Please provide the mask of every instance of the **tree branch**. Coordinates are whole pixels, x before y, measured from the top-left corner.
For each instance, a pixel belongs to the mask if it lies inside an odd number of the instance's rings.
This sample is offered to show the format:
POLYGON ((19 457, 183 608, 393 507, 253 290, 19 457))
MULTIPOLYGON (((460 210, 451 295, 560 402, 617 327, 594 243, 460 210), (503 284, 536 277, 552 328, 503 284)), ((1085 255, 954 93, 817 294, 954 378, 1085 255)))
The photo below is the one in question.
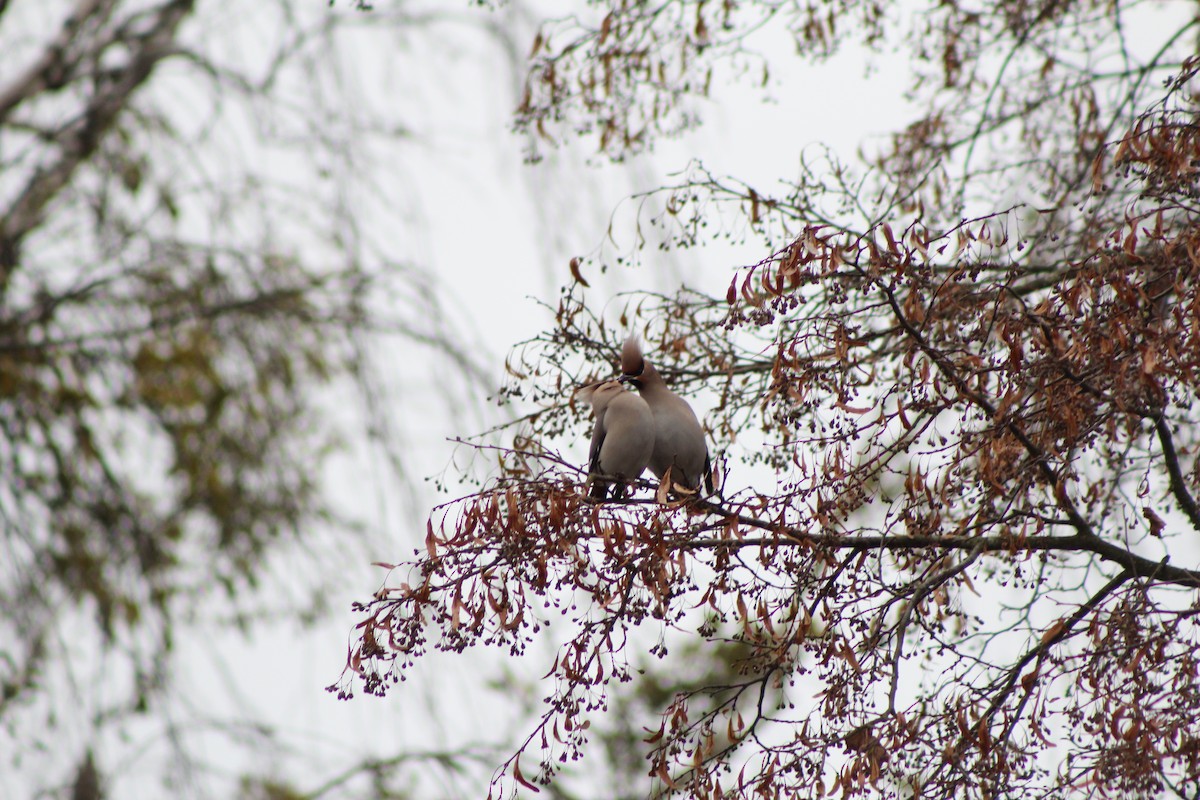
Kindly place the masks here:
POLYGON ((1165 560, 1157 561, 1141 556, 1094 535, 1077 533, 1070 536, 1036 536, 1021 538, 1010 536, 850 536, 839 534, 813 534, 799 528, 786 526, 744 515, 727 512, 709 503, 711 510, 739 523, 774 533, 771 537, 691 539, 669 543, 669 547, 681 549, 706 549, 779 546, 788 542, 830 549, 896 550, 935 549, 970 551, 980 545, 983 552, 1055 551, 1066 552, 1091 552, 1122 567, 1130 576, 1192 588, 1200 588, 1200 571, 1171 566, 1165 560))
POLYGON ((1195 530, 1200 531, 1200 510, 1195 499, 1189 492, 1182 473, 1171 433, 1164 416, 1160 414, 1155 420, 1155 427, 1168 471, 1171 491, 1195 530))
MULTIPOLYGON (((154 20, 143 33, 128 40, 132 53, 123 65, 106 71, 95 92, 78 118, 58 135, 59 153, 58 159, 37 169, 8 208, 0 225, 0 294, 6 288, 9 277, 19 262, 19 251, 22 240, 41 223, 45 209, 73 177, 75 170, 95 152, 136 89, 144 83, 160 60, 171 53, 170 44, 181 21, 192 9, 194 0, 169 0, 158 9, 154 20)), ((4 98, 0 98, 0 112, 4 111, 4 98)), ((15 97, 12 102, 20 102, 21 97, 15 97)))
POLYGON ((934 347, 906 316, 892 289, 883 283, 881 278, 862 271, 863 277, 876 285, 884 294, 894 317, 907 335, 922 352, 929 357, 963 397, 984 412, 994 425, 1007 427, 1030 455, 1036 468, 1050 487, 1056 500, 1080 535, 1099 539, 1091 525, 1080 513, 1061 485, 1059 476, 1049 463, 1049 456, 1033 442, 1021 427, 1010 421, 1006 422, 1000 418, 998 409, 985 397, 970 388, 942 351, 934 347))
POLYGON ((896 640, 892 660, 892 679, 888 697, 888 712, 892 715, 896 714, 895 703, 900 681, 900 664, 903 653, 904 637, 914 610, 934 588, 950 580, 970 567, 984 551, 983 543, 977 543, 965 559, 958 563, 927 577, 911 590, 912 596, 905 607, 904 611, 895 629, 896 640))
MULTIPOLYGON (((1078 607, 1070 617, 1057 623, 1062 625, 1051 636, 1044 635, 1037 645, 1029 650, 1009 669, 999 694, 993 699, 983 717, 983 722, 987 724, 1011 694, 1022 672, 1029 663, 1035 659, 1040 662, 1053 647, 1074 634, 1074 627, 1094 611, 1106 597, 1134 576, 1128 571, 1123 571, 1111 579, 1084 603, 1078 607)), ((1004 740, 1011 731, 1019 715, 1014 715, 1000 738, 1004 740)))
MULTIPOLYGON (((76 42, 85 23, 94 17, 108 15, 115 4, 115 0, 81 0, 63 23, 58 35, 47 45, 42 54, 21 76, 10 82, 4 90, 0 91, 0 123, 7 119, 12 110, 26 100, 46 90, 57 90, 70 80, 74 69, 80 61, 82 53, 71 53, 71 45, 76 42)), ((0 5, 0 14, 3 10, 5 3, 0 5)))

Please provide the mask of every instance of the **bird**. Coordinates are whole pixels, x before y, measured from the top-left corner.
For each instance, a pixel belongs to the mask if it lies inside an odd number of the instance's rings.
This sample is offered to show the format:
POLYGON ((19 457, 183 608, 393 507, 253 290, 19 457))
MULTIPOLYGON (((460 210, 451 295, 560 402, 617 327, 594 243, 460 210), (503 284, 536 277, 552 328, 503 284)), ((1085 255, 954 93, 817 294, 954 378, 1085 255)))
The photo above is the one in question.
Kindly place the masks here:
POLYGON ((627 389, 617 380, 607 380, 591 384, 579 390, 580 395, 591 402, 595 416, 595 420, 589 453, 589 473, 594 477, 589 496, 602 500, 606 499, 608 486, 613 486, 613 499, 622 499, 628 482, 636 480, 649 464, 655 441, 655 422, 649 406, 643 398, 627 389))
POLYGON ((637 337, 631 336, 625 340, 621 354, 622 381, 634 386, 650 408, 654 422, 654 445, 648 466, 660 482, 670 468, 672 482, 681 485, 685 490, 699 492, 702 479, 709 494, 714 491, 711 463, 704 432, 691 406, 682 398, 670 390, 655 368, 643 355, 637 337))

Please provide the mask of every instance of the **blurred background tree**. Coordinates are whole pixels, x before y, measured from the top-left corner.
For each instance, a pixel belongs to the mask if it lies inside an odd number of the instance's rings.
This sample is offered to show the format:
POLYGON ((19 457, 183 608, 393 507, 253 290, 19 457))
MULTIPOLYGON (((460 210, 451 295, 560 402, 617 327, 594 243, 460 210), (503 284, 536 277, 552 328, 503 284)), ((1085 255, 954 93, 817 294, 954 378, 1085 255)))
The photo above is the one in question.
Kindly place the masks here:
POLYGON ((712 87, 732 80, 769 87, 779 74, 797 82, 773 91, 799 115, 835 118, 842 109, 808 102, 803 72, 779 65, 781 38, 802 58, 819 61, 854 43, 881 53, 872 69, 911 68, 914 118, 898 121, 891 139, 853 165, 809 147, 779 166, 773 186, 712 172, 698 159, 671 185, 644 196, 629 262, 641 264, 649 253, 736 243, 757 253, 716 291, 633 295, 617 305, 588 292, 594 261, 583 257, 556 305, 556 325, 512 354, 509 393, 525 412, 501 474, 477 493, 434 509, 424 552, 398 565, 388 589, 364 600, 339 694, 385 694, 422 655, 492 644, 516 655, 549 638, 556 655, 530 706, 529 732, 494 777, 494 793, 543 787, 560 796, 809 796, 1195 796, 1200 784, 1200 744, 1192 721, 1200 582, 1196 396, 1200 395, 1197 11, 1195 2, 800 3, 608 0, 547 21, 531 42, 531 68, 516 120, 531 161, 568 146, 627 160, 701 123, 712 87), (598 506, 585 499, 573 443, 585 439, 586 420, 568 395, 581 380, 608 372, 628 328, 649 341, 652 358, 677 391, 695 397, 717 446, 732 462, 722 496, 707 505, 638 501, 598 506), (604 746, 609 765, 580 763, 595 738, 604 746), (629 751, 643 756, 641 781, 631 783, 629 751))
MULTIPOLYGON (((179 706, 177 644, 211 626, 253 631, 260 620, 311 620, 321 613, 338 565, 367 560, 361 523, 334 494, 356 478, 330 476, 328 457, 373 441, 377 484, 412 501, 411 462, 378 356, 405 353, 414 394, 430 392, 452 407, 478 408, 485 393, 479 357, 443 306, 437 281, 402 235, 412 221, 413 187, 387 183, 376 165, 418 145, 396 104, 382 108, 359 77, 362 32, 392 48, 446 25, 477 25, 452 14, 395 11, 370 17, 321 4, 78 0, 71 2, 0 2, 0 292, 0 613, 0 724, 5 791, 84 798, 123 794, 150 770, 135 752, 110 745, 137 719, 174 753, 167 779, 175 796, 202 794, 211 774, 224 772, 198 740, 215 735, 236 748, 253 748, 271 736, 269 722, 218 719, 212 709, 179 706), (426 380, 421 365, 437 362, 438 380, 426 380)), ((245 792, 264 794, 267 778, 248 775, 245 792)), ((372 762, 362 771, 390 775, 397 768, 372 762)), ((492 16, 490 36, 501 40, 501 20, 492 16)))

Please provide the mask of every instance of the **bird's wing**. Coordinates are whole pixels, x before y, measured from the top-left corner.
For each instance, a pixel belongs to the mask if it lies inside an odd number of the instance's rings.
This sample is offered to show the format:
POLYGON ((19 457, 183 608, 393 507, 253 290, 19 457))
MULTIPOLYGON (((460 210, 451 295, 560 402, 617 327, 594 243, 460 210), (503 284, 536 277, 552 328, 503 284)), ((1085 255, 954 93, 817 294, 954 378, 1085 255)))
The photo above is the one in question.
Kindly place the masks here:
POLYGON ((589 453, 589 472, 596 474, 601 473, 599 461, 601 449, 606 436, 606 431, 604 423, 605 409, 601 409, 597 414, 592 436, 589 453))

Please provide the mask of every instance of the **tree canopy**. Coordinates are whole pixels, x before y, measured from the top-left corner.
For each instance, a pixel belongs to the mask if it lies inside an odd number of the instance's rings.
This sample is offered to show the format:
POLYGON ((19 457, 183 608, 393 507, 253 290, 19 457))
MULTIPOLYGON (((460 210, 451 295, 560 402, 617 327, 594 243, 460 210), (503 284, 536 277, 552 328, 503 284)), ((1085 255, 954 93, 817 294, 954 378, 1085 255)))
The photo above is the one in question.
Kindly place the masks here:
MULTIPOLYGON (((1200 389, 1197 22, 1195 3, 1098 2, 802 3, 609 0, 545 24, 531 45, 526 92, 514 118, 533 160, 552 147, 582 147, 622 160, 701 120, 714 81, 769 82, 772 54, 755 49, 761 31, 787 31, 800 58, 822 59, 853 39, 912 69, 914 117, 860 164, 824 164, 802 155, 801 172, 767 188, 694 168, 645 213, 663 234, 645 246, 703 248, 719 231, 742 230, 752 263, 732 269, 726 291, 631 296, 614 320, 576 274, 558 300, 553 328, 514 351, 507 394, 524 413, 494 481, 431 512, 424 549, 393 567, 386 587, 363 601, 339 694, 385 694, 424 653, 491 645, 519 655, 538 637, 555 637, 541 709, 492 780, 494 794, 541 788, 574 797, 577 761, 637 692, 655 718, 639 746, 645 777, 630 796, 1140 797, 1200 790, 1200 737, 1196 733, 1200 506, 1196 400, 1200 389), (562 448, 583 437, 584 413, 568 399, 583 378, 609 373, 627 328, 636 331, 673 389, 696 398, 717 449, 726 453, 725 490, 710 498, 673 499, 647 488, 626 502, 592 502, 583 487, 585 474, 562 448), (643 649, 677 680, 654 687, 643 649)), ((838 114, 838 108, 807 108, 801 84, 780 95, 801 114, 838 114)))
MULTIPOLYGON (((322 551, 335 526, 343 550, 356 530, 324 486, 326 457, 361 433, 345 415, 330 413, 329 393, 352 388, 371 431, 378 389, 370 337, 381 329, 444 355, 448 385, 472 374, 473 366, 448 336, 431 277, 394 253, 395 220, 380 212, 370 164, 383 145, 394 160, 408 135, 403 125, 360 104, 338 67, 350 12, 296 10, 287 2, 254 4, 249 27, 229 18, 229 6, 185 0, 80 0, 54 3, 0 3, 0 44, 6 68, 0 82, 0 474, 0 538, 4 553, 0 586, 0 716, 7 790, 52 793, 78 779, 101 790, 115 757, 92 742, 128 721, 158 720, 154 743, 176 748, 180 761, 197 764, 184 714, 162 714, 175 684, 174 652, 187 624, 220 615, 246 626, 276 599, 255 592, 269 575, 268 560, 300 542, 309 553, 322 551), (366 225, 388 219, 387 235, 366 225)), ((313 581, 286 599, 288 618, 300 618, 320 607, 323 586, 313 581)))

